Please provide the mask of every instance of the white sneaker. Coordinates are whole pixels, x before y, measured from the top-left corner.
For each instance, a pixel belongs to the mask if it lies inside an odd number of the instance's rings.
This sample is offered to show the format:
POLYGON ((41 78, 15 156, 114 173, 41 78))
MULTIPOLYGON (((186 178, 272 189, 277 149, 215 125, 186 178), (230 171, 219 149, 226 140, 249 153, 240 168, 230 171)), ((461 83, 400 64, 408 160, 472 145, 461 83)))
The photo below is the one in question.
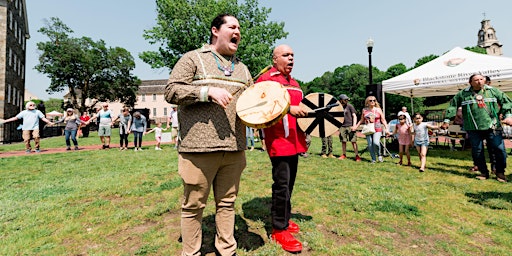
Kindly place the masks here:
POLYGON ((378 160, 379 162, 383 162, 383 157, 382 156, 378 156, 378 160))
POLYGON ((134 151, 138 151, 138 147, 137 149, 135 146, 134 151))
POLYGON ((155 147, 155 150, 159 150, 159 147, 155 147))
POLYGON ((143 149, 142 148, 138 148, 138 151, 143 151, 143 149))

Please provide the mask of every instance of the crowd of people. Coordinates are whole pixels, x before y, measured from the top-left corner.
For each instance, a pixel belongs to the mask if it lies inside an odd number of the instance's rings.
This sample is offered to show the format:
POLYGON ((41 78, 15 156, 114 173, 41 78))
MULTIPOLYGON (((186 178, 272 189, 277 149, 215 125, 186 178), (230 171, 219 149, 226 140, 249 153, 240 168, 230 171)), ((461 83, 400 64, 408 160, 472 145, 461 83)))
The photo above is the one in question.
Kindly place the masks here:
POLYGON ((176 106, 172 112, 168 115, 167 128, 162 128, 161 122, 156 122, 156 127, 149 129, 146 117, 136 110, 132 115, 129 107, 124 107, 121 112, 116 118, 108 108, 108 103, 103 103, 101 108, 97 109, 96 113, 91 117, 88 112, 84 112, 79 117, 78 111, 72 108, 67 108, 62 117, 53 122, 46 118, 43 112, 37 108, 42 104, 36 105, 33 101, 26 102, 26 109, 15 116, 6 120, 0 119, 0 125, 10 122, 21 120, 22 122, 19 129, 22 130, 22 136, 25 146, 26 153, 41 152, 40 143, 45 126, 40 124, 43 122, 50 126, 54 126, 63 123, 62 131, 67 151, 72 150, 71 142, 75 151, 80 149, 78 143, 78 137, 89 137, 90 129, 90 125, 96 125, 102 146, 101 149, 110 149, 111 133, 115 123, 119 125, 119 151, 128 150, 128 140, 129 134, 134 134, 134 151, 142 151, 142 136, 154 132, 156 144, 155 150, 161 150, 160 145, 162 141, 162 135, 164 131, 170 128, 168 123, 172 123, 172 128, 171 141, 177 148, 179 133, 176 106), (32 140, 36 143, 34 148, 30 145, 32 140))

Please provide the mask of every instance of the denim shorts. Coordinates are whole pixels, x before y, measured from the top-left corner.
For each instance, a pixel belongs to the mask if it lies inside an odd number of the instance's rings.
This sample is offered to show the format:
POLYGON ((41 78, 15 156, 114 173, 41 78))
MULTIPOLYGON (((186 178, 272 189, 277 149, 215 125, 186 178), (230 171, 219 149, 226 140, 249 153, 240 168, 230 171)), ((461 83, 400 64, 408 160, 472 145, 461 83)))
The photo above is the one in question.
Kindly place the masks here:
POLYGON ((429 142, 428 140, 418 141, 415 140, 414 143, 415 146, 424 146, 428 147, 429 146, 429 142))

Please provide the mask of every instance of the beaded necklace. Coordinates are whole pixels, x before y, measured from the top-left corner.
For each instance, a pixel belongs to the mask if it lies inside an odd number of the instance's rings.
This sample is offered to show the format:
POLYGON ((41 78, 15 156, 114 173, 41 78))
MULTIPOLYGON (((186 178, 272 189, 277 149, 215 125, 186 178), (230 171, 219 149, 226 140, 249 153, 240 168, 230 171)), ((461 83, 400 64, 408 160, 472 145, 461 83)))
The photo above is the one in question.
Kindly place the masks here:
POLYGON ((227 66, 222 66, 218 57, 212 51, 212 55, 213 55, 215 59, 219 70, 223 71, 225 76, 231 76, 231 75, 234 71, 234 62, 235 61, 231 60, 231 67, 227 66))

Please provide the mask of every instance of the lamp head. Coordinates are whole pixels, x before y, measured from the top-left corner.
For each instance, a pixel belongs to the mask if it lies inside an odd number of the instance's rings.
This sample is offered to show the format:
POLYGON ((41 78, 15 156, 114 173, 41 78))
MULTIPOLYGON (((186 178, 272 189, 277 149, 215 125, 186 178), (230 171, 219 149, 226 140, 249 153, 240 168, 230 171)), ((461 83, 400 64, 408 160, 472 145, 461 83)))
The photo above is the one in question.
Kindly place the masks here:
POLYGON ((366 43, 367 48, 369 53, 373 52, 372 51, 373 45, 374 47, 374 42, 372 38, 369 38, 366 43))

